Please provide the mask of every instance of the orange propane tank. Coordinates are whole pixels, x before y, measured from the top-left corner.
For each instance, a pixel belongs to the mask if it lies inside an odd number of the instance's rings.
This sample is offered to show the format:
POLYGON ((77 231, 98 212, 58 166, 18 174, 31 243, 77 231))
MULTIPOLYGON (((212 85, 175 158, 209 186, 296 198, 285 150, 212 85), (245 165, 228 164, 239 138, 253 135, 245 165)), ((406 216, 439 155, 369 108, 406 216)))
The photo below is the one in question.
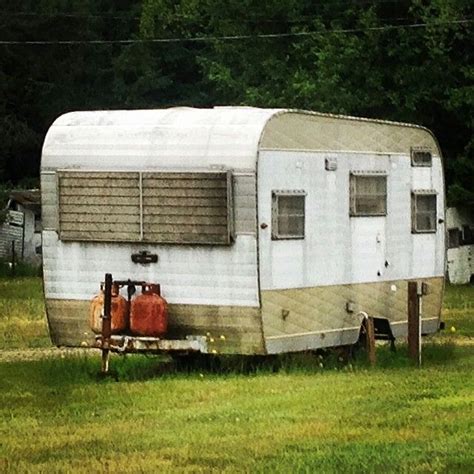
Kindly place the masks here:
MULTIPOLYGON (((111 318, 111 332, 114 334, 120 333, 125 331, 127 327, 128 305, 127 300, 119 294, 119 289, 117 285, 112 285, 111 318)), ((101 316, 103 312, 104 302, 104 293, 102 288, 101 292, 92 299, 90 307, 90 326, 93 332, 97 333, 101 333, 102 329, 102 318, 101 316)))
POLYGON ((130 315, 130 329, 132 334, 139 336, 159 337, 165 334, 167 330, 167 322, 168 318, 167 311, 167 303, 160 295, 159 285, 150 284, 142 286, 142 294, 135 297, 132 301, 130 315))

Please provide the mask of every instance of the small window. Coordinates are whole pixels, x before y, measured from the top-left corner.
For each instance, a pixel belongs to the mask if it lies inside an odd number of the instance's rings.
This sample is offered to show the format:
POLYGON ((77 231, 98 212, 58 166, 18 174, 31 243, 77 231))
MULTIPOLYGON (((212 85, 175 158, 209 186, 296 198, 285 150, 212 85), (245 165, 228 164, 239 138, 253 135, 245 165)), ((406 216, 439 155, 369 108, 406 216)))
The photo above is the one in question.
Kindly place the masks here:
POLYGON ((383 216, 387 214, 387 179, 386 175, 378 174, 371 175, 367 174, 358 174, 352 173, 350 176, 350 216, 383 216))
POLYGON ((474 229, 471 227, 467 225, 463 225, 463 226, 460 245, 470 245, 474 244, 474 229))
POLYGON ((423 167, 432 167, 432 155, 430 150, 419 148, 411 148, 411 162, 412 166, 423 167))
POLYGON ((285 239, 304 239, 305 233, 305 195, 304 191, 274 191, 272 194, 272 239, 276 240, 285 239))
POLYGON ((436 232, 436 215, 437 211, 436 204, 436 193, 429 191, 415 191, 412 195, 412 231, 415 233, 421 233, 436 232))
POLYGON ((41 232, 42 228, 41 218, 41 214, 39 213, 35 213, 34 218, 34 232, 41 232))
POLYGON ((448 229, 448 248, 458 248, 460 244, 460 235, 461 231, 457 228, 451 228, 453 229, 448 229))

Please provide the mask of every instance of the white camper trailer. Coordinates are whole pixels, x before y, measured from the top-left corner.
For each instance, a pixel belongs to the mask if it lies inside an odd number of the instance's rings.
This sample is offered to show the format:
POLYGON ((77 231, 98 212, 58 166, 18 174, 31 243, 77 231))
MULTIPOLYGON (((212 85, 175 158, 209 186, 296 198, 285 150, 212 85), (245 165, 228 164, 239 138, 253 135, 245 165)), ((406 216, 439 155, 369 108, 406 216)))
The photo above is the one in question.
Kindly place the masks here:
POLYGON ((447 273, 450 284, 461 284, 474 283, 474 220, 472 210, 468 209, 449 207, 446 211, 446 220, 448 235, 447 266, 447 273))
POLYGON ((193 336, 207 341, 199 349, 205 353, 270 354, 352 344, 358 340, 364 311, 369 315, 387 319, 396 338, 407 334, 407 281, 425 282, 429 292, 422 300, 422 333, 434 333, 439 327, 445 269, 444 187, 441 154, 433 134, 416 125, 300 111, 218 106, 212 109, 174 108, 162 110, 74 112, 57 118, 46 136, 41 164, 44 282, 48 320, 53 343, 66 346, 95 345, 95 338, 88 325, 89 305, 107 271, 116 278, 159 282, 169 310, 169 329, 165 338, 171 341, 193 336), (145 263, 131 257, 141 253, 158 257, 145 263))

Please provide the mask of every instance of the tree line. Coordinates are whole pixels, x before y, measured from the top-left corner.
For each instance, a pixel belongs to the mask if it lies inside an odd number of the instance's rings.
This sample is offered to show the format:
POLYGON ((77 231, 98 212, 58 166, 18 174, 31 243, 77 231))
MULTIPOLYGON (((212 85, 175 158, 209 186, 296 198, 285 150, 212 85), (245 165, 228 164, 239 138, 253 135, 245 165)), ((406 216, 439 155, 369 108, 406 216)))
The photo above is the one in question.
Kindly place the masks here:
POLYGON ((22 1, 4 0, 0 20, 0 182, 16 186, 30 186, 37 182, 42 143, 47 129, 56 117, 68 111, 117 108, 154 108, 181 105, 197 106, 242 105, 297 108, 417 123, 433 130, 443 149, 450 204, 474 205, 473 113, 474 95, 473 33, 474 5, 470 0, 266 0, 50 0, 22 1))

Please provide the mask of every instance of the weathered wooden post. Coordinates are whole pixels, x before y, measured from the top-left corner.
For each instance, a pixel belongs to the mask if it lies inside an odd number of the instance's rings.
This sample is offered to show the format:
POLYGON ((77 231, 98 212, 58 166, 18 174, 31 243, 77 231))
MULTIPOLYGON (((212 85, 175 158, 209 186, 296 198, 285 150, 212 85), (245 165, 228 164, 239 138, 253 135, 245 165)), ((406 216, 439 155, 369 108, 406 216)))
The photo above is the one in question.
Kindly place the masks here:
POLYGON ((111 328, 111 314, 112 292, 112 275, 108 273, 105 274, 104 297, 104 303, 102 319, 102 361, 101 370, 102 374, 107 374, 109 369, 110 344, 111 328))
POLYGON ((366 347, 368 355, 368 359, 371 366, 375 366, 376 362, 375 341, 375 335, 374 322, 373 318, 369 316, 365 319, 366 329, 366 347))
POLYGON ((375 341, 375 332, 374 321, 373 317, 368 316, 366 312, 362 311, 358 314, 363 316, 362 326, 364 331, 365 339, 365 345, 368 357, 369 362, 371 366, 375 366, 376 362, 375 341))
POLYGON ((419 367, 421 364, 421 318, 420 311, 422 291, 422 284, 415 281, 408 281, 408 348, 409 356, 419 367))

